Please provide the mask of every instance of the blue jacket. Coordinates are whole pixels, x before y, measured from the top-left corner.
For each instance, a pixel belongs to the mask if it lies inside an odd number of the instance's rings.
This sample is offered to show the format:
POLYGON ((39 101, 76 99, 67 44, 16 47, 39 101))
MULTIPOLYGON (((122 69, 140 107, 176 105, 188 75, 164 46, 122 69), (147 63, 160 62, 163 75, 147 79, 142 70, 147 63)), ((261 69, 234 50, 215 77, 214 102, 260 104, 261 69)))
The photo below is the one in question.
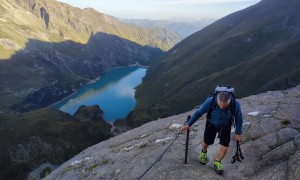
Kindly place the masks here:
MULTIPOLYGON (((208 120, 208 123, 209 122, 217 127, 223 127, 230 124, 232 114, 229 108, 221 110, 217 104, 216 107, 211 113, 211 119, 208 120)), ((191 126, 204 114, 208 112, 210 105, 213 99, 212 97, 211 97, 206 100, 192 116, 188 122, 186 123, 190 126, 191 126)), ((242 134, 242 127, 243 121, 240 104, 236 99, 236 110, 235 129, 235 133, 239 135, 242 134)), ((215 103, 217 103, 217 99, 215 99, 215 103)))

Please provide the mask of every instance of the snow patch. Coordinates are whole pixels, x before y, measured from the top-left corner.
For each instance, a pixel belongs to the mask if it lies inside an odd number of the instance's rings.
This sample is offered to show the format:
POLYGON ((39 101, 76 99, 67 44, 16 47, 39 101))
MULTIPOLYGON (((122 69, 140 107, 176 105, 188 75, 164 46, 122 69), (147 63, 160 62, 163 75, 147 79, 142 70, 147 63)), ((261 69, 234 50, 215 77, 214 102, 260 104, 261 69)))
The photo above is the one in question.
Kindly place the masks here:
POLYGON ((173 124, 168 128, 173 130, 175 129, 178 129, 182 127, 182 124, 175 123, 173 124))
POLYGON ((74 166, 83 162, 84 161, 86 161, 97 158, 99 156, 93 156, 91 157, 87 157, 83 159, 77 160, 76 160, 70 164, 73 166, 74 166))
POLYGON ((256 116, 259 115, 259 112, 257 111, 253 112, 249 112, 248 115, 252 116, 256 116))
POLYGON ((167 141, 173 139, 173 137, 168 137, 164 139, 158 139, 154 142, 158 143, 167 141))
POLYGON ((70 164, 73 166, 77 164, 79 164, 84 160, 82 159, 80 160, 76 160, 70 164))
POLYGON ((143 134, 145 135, 141 135, 140 138, 143 138, 147 136, 147 134, 143 134))
POLYGON ((136 147, 140 148, 145 146, 150 142, 146 141, 142 141, 142 142, 135 144, 135 145, 124 148, 123 148, 119 151, 124 151, 128 152, 135 147, 136 147))
POLYGON ((247 122, 243 123, 243 125, 250 125, 252 123, 250 122, 247 122))
MULTIPOLYGON (((252 123, 250 122, 246 122, 242 124, 244 125, 242 126, 246 125, 250 125, 252 123)), ((232 126, 231 132, 235 132, 235 128, 233 127, 232 126)))
POLYGON ((119 151, 124 151, 129 152, 132 148, 133 150, 134 146, 129 146, 131 147, 123 148, 119 151))

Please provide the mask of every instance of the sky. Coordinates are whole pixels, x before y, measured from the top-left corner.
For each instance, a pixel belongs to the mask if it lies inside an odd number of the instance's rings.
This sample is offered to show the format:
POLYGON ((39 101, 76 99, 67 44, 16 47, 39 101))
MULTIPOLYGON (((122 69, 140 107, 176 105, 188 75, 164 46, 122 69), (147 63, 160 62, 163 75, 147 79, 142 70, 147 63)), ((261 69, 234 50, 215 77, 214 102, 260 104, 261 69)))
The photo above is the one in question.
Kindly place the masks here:
POLYGON ((186 19, 191 19, 214 18, 214 19, 223 17, 229 14, 234 12, 245 8, 255 4, 261 0, 56 0, 58 1, 66 3, 76 7, 82 8, 91 7, 102 13, 113 16, 118 18, 137 19, 150 19, 154 20, 171 19, 179 18, 186 19))

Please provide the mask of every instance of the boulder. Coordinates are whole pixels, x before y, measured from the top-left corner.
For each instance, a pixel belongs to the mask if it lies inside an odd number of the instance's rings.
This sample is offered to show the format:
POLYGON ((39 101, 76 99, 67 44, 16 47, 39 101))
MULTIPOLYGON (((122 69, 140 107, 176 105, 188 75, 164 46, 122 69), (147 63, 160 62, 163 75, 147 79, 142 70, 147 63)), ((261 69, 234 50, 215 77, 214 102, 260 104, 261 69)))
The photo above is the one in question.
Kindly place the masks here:
POLYGON ((240 99, 244 121, 243 130, 243 140, 241 144, 241 148, 245 159, 240 162, 231 163, 231 159, 235 152, 234 132, 232 132, 232 139, 228 153, 223 160, 224 175, 220 176, 215 173, 212 167, 212 163, 219 148, 219 141, 217 138, 214 144, 208 148, 208 163, 205 165, 201 165, 198 160, 201 149, 200 141, 202 141, 205 124, 205 118, 201 117, 190 129, 190 138, 188 150, 188 164, 184 164, 185 152, 186 133, 182 133, 178 135, 179 130, 175 128, 168 128, 174 124, 183 124, 186 120, 187 116, 193 114, 196 110, 166 118, 153 121, 93 146, 85 150, 73 158, 63 164, 44 179, 138 179, 142 177, 142 179, 207 179, 299 179, 300 171, 300 140, 299 125, 300 107, 299 103, 300 91, 300 87, 296 87, 291 89, 283 91, 272 91, 240 99), (261 113, 256 116, 248 116, 248 112, 259 111, 261 113), (158 139, 161 143, 155 143, 158 139), (290 123, 286 123, 287 119, 290 123))

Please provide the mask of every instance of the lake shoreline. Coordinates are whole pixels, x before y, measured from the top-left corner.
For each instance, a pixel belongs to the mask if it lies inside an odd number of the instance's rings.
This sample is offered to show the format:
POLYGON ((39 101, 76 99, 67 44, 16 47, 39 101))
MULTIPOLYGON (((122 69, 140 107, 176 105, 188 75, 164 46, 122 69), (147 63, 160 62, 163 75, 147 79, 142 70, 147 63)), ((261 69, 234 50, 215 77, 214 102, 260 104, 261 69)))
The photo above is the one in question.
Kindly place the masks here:
POLYGON ((140 65, 137 63, 138 64, 134 64, 126 66, 119 66, 108 69, 107 69, 103 72, 101 76, 99 76, 92 80, 89 80, 88 82, 84 84, 78 89, 71 94, 65 97, 61 100, 51 104, 46 107, 53 107, 55 105, 60 103, 69 98, 75 94, 79 92, 80 89, 86 85, 95 83, 96 82, 102 78, 105 73, 107 73, 112 70, 125 67, 131 67, 136 66, 138 67, 147 69, 148 67, 149 66, 144 66, 140 65))
POLYGON ((114 123, 115 120, 124 118, 129 113, 134 109, 136 102, 135 97, 135 88, 142 83, 142 80, 145 75, 147 70, 146 66, 139 66, 135 64, 133 65, 116 67, 105 70, 102 75, 87 83, 85 83, 79 88, 71 94, 65 97, 61 100, 51 104, 50 107, 62 111, 71 115, 75 114, 78 109, 81 105, 91 106, 97 104, 102 109, 104 113, 103 117, 106 122, 110 122, 114 123))

